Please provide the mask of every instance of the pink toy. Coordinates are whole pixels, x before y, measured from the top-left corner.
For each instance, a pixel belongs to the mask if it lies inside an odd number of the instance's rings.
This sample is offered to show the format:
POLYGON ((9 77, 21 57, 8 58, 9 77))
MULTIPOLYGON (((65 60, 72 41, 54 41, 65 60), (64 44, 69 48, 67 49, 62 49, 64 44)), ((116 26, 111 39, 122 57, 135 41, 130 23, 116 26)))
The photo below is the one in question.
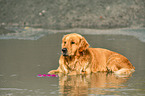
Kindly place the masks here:
POLYGON ((52 75, 50 74, 38 74, 37 77, 59 77, 57 75, 53 74, 52 75))

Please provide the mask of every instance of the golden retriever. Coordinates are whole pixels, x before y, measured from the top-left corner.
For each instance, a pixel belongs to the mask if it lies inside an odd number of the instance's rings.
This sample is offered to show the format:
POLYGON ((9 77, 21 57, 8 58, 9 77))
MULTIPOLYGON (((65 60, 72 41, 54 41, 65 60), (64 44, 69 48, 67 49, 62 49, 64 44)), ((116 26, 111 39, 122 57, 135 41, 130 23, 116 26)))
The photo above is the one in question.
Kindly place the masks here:
POLYGON ((60 57, 59 62, 59 66, 57 70, 53 70, 49 72, 50 74, 61 73, 72 75, 80 74, 84 74, 95 73, 100 71, 109 72, 113 72, 116 74, 130 74, 133 72, 134 72, 135 67, 133 67, 133 66, 127 58, 120 54, 106 49, 98 48, 89 48, 89 44, 88 43, 84 37, 78 34, 74 33, 66 35, 65 35, 62 40, 62 54, 60 57))

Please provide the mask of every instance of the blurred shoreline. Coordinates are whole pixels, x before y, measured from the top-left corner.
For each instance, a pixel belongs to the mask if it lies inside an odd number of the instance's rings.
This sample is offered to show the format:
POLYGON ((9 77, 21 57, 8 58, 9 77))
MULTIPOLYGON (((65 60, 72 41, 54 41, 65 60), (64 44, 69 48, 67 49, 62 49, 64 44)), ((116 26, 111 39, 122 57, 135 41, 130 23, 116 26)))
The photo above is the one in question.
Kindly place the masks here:
POLYGON ((72 33, 76 33, 84 35, 120 35, 133 36, 137 38, 142 42, 145 42, 145 28, 124 28, 108 29, 96 29, 80 28, 73 28, 61 30, 48 29, 42 28, 25 27, 5 27, 1 28, 0 26, 0 39, 11 39, 28 40, 37 40, 41 38, 42 37, 46 36, 50 34, 56 34, 63 33, 67 34, 72 33))

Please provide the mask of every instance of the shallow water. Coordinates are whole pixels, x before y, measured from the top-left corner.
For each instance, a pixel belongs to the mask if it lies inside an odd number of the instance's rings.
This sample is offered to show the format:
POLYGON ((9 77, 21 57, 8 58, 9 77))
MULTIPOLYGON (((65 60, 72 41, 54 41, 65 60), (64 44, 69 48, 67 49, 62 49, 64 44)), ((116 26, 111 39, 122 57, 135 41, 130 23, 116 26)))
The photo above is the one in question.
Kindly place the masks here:
POLYGON ((0 35, 0 67, 0 96, 59 96, 57 95, 64 96, 92 96, 101 95, 106 96, 111 95, 120 96, 124 95, 124 96, 128 95, 135 96, 145 95, 145 78, 144 74, 145 68, 145 44, 144 40, 145 34, 145 29, 125 29, 115 30, 117 29, 111 30, 101 30, 97 31, 89 29, 84 29, 70 30, 58 31, 42 29, 41 30, 35 29, 31 30, 33 34, 29 34, 30 31, 25 28, 25 33, 23 29, 13 28, 8 28, 9 30, 18 31, 15 33, 13 32, 7 35, 0 35), (130 77, 118 77, 113 74, 109 73, 101 73, 90 74, 85 76, 81 75, 75 76, 67 76, 60 74, 59 77, 37 77, 38 74, 45 74, 49 71, 58 67, 58 61, 61 54, 61 38, 66 34, 71 32, 75 32, 80 33, 86 38, 89 43, 91 47, 96 47, 105 48, 119 53, 127 57, 131 62, 135 66, 136 70, 130 77), (34 33, 37 30, 37 34, 34 33))

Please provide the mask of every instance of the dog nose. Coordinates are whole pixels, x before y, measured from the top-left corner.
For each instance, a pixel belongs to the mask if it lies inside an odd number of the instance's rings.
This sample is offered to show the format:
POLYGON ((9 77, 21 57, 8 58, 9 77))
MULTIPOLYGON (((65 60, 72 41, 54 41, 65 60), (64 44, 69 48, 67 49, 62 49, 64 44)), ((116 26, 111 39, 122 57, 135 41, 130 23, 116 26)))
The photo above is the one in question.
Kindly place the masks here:
POLYGON ((64 53, 68 52, 67 51, 67 48, 63 48, 62 51, 64 53))
POLYGON ((63 48, 62 50, 63 54, 63 56, 67 56, 67 48, 63 48))

